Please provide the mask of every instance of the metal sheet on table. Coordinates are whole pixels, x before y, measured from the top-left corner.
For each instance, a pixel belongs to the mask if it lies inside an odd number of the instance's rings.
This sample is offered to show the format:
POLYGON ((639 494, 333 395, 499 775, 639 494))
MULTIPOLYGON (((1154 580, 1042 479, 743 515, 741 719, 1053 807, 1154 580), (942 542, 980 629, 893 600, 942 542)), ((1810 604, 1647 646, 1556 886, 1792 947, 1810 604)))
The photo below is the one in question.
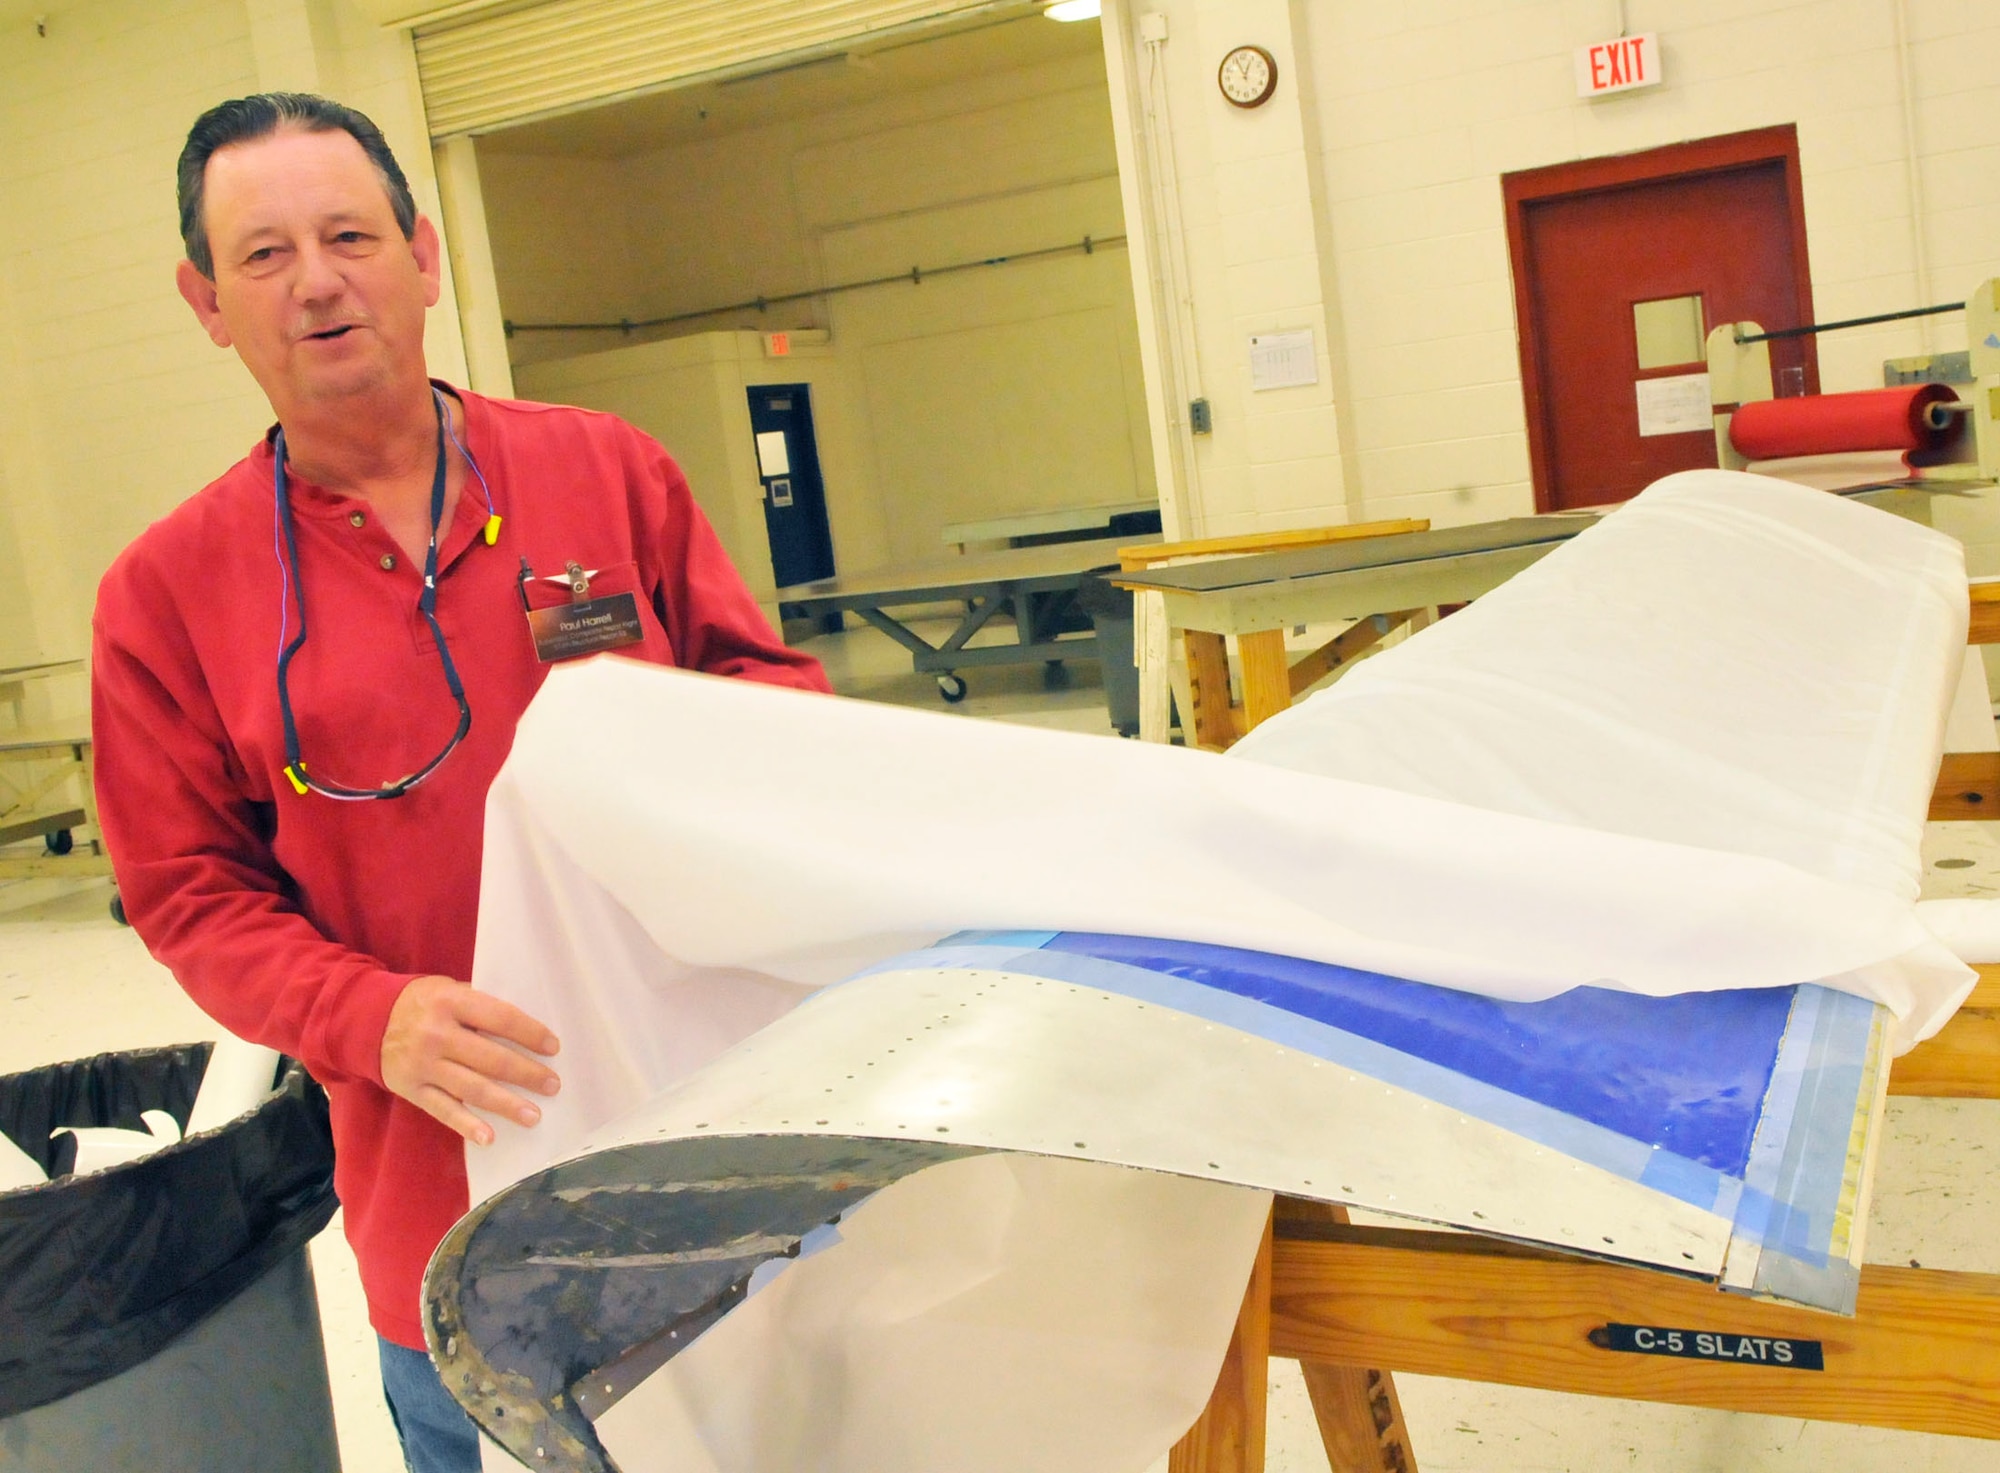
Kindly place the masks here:
POLYGON ((1566 541, 1599 522, 1597 513, 1516 518, 1490 523, 1353 540, 1288 551, 1218 559, 1119 575, 1121 585, 1169 592, 1208 593, 1289 580, 1320 577, 1566 541))
POLYGON ((1860 1211, 1844 1149, 1875 1090, 1854 1063, 1872 1039, 1871 1006, 1815 987, 1657 999, 1583 989, 1539 1004, 1506 1004, 1343 968, 1221 947, 1095 934, 966 933, 829 989, 599 1138, 593 1151, 502 1192, 455 1229, 428 1276, 431 1328, 447 1383, 492 1432, 530 1437, 545 1467, 600 1468, 591 1422, 602 1419, 778 1273, 841 1242, 833 1224, 926 1169, 988 1153, 1023 1153, 1114 1175, 1132 1166, 1176 1181, 1269 1189, 1715 1278, 1734 1243, 1753 1242, 1769 1260, 1754 1287, 1827 1301, 1848 1288, 1835 1210, 1860 1211))
POLYGON ((1158 538, 1124 536, 968 554, 781 588, 776 592, 779 602, 808 604, 818 601, 848 600, 886 605, 944 599, 983 589, 1001 588, 1041 580, 1061 582, 1118 566, 1118 548, 1153 542, 1158 538))

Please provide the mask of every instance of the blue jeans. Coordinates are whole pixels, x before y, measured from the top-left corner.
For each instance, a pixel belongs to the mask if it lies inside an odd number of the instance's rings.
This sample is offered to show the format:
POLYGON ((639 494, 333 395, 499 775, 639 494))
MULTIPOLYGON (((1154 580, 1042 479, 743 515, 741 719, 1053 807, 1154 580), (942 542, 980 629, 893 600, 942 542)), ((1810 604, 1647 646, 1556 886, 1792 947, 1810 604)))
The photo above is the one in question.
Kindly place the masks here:
POLYGON ((429 1356, 377 1337, 384 1391, 410 1473, 480 1473, 481 1463, 477 1426, 446 1391, 429 1356))

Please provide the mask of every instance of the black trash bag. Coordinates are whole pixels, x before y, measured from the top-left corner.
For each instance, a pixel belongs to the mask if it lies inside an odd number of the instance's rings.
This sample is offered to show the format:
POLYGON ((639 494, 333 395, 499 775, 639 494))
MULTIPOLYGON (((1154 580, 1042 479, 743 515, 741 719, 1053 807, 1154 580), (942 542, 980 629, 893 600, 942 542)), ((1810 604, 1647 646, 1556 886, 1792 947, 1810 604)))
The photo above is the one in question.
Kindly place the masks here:
MULTIPOLYGON (((0 1420, 59 1399, 142 1363, 309 1241, 334 1214, 333 1149, 326 1096, 298 1064, 287 1060, 275 1095, 227 1125, 105 1171, 0 1194, 0 1420)), ((203 1043, 103 1055, 0 1078, 0 1128, 49 1172, 66 1171, 76 1151, 72 1135, 51 1142, 49 1132, 64 1126, 115 1126, 143 1131, 142 1110, 165 1109, 185 1129, 212 1044, 203 1043)))

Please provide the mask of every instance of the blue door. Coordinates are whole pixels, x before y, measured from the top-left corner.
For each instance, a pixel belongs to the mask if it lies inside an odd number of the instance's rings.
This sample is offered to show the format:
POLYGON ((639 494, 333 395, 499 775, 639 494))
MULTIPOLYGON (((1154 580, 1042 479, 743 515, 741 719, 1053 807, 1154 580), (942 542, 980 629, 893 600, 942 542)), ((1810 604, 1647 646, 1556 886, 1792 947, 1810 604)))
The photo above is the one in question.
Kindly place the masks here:
POLYGON ((836 572, 807 385, 758 385, 747 390, 775 582, 780 589, 830 578, 836 572))

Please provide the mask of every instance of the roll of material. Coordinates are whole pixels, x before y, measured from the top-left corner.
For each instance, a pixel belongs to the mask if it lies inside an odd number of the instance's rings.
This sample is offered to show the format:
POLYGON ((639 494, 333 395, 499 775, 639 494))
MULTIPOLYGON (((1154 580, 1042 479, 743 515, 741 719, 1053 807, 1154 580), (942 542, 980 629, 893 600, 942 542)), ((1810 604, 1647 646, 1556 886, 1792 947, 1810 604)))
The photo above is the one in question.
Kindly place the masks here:
POLYGON ((1933 383, 1838 394, 1767 400, 1743 404, 1732 417, 1729 430, 1731 444, 1738 453, 1754 461, 1844 452, 1880 450, 1908 452, 1934 450, 1954 433, 1953 426, 1933 427, 1928 411, 1932 405, 1958 402, 1956 394, 1948 386, 1933 383))

